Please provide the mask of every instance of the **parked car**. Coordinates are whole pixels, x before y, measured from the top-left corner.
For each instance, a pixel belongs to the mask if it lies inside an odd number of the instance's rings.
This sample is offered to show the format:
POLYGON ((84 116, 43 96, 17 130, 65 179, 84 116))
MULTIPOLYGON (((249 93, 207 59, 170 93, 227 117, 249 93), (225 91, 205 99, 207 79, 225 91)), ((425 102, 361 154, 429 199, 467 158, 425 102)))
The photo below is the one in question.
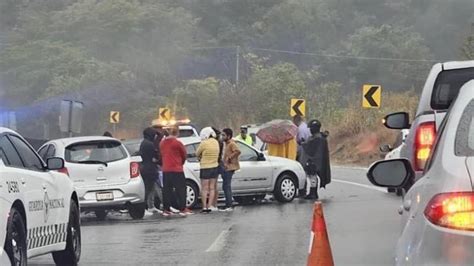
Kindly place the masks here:
POLYGON ((94 137, 83 137, 67 138, 50 141, 45 144, 38 150, 42 158, 47 159, 53 157, 59 157, 65 159, 65 165, 72 180, 76 188, 81 206, 82 211, 94 211, 98 219, 105 219, 108 210, 120 210, 126 208, 133 219, 140 219, 144 217, 145 207, 144 201, 145 195, 145 191, 144 184, 139 171, 139 162, 141 162, 141 157, 134 157, 130 156, 127 150, 119 140, 107 137, 92 136, 94 137))
POLYGON ((397 139, 394 146, 395 148, 388 144, 381 145, 380 147, 380 151, 385 154, 385 160, 400 158, 400 154, 401 150, 405 144, 406 139, 409 132, 409 130, 407 129, 402 129, 399 133, 397 137, 397 139))
POLYGON ((81 254, 81 234, 79 206, 78 198, 72 182, 65 173, 64 160, 60 158, 49 158, 44 162, 24 138, 15 132, 5 128, 0 128, 0 265, 27 265, 28 258, 51 253, 56 265, 77 265, 81 254))
MULTIPOLYGON (((283 158, 270 156, 265 155, 253 147, 249 146, 242 142, 236 141, 241 151, 240 159, 241 169, 235 173, 232 182, 233 195, 235 200, 240 203, 245 203, 252 200, 261 200, 268 194, 274 195, 275 199, 281 202, 291 202, 298 194, 298 190, 303 190, 306 182, 306 176, 301 164, 295 161, 283 158)), ((198 138, 180 138, 186 148, 188 158, 185 167, 185 173, 187 180, 187 205, 192 207, 197 204, 200 187, 200 181, 199 174, 200 168, 198 159, 195 153, 201 140, 198 138)), ((220 184, 219 187, 219 194, 223 195, 220 184)))
POLYGON ((385 119, 385 126, 394 129, 410 129, 409 133, 406 140, 406 145, 402 146, 400 150, 400 157, 408 159, 412 165, 415 171, 414 179, 408 181, 405 188, 407 189, 417 180, 421 177, 427 161, 433 148, 434 141, 436 137, 440 124, 444 117, 452 102, 456 97, 461 87, 468 81, 474 78, 474 61, 462 61, 458 62, 448 62, 435 64, 432 68, 426 80, 420 99, 414 120, 410 123, 408 113, 404 112, 390 114, 385 119), (391 122, 396 120, 398 123, 391 122))
MULTIPOLYGON (((236 141, 241 151, 240 161, 241 170, 237 171, 233 177, 232 184, 234 199, 240 203, 247 203, 261 200, 268 194, 273 194, 276 199, 281 202, 291 202, 297 195, 299 190, 304 190, 306 180, 306 176, 301 164, 295 161, 283 158, 269 156, 265 155, 253 147, 249 146, 242 142, 236 141)), ((192 208, 198 204, 201 186, 199 174, 200 170, 198 159, 195 154, 201 140, 195 137, 178 138, 185 145, 187 152, 187 161, 184 167, 187 189, 187 206, 192 208)), ((124 142, 130 153, 138 153, 137 146, 126 142, 124 142)), ((219 194, 223 196, 222 186, 219 184, 219 194)), ((220 177, 219 183, 223 182, 220 177)))
MULTIPOLYGON (((473 178, 472 174, 474 170, 474 81, 470 81, 460 89, 459 95, 439 127, 437 137, 433 145, 433 151, 426 165, 424 174, 413 186, 403 199, 403 203, 398 212, 402 215, 402 227, 401 234, 396 247, 396 265, 474 265, 474 255, 472 251, 474 247, 474 203, 473 178)), ((410 161, 405 158, 377 162, 369 168, 368 178, 374 185, 395 188, 401 188, 415 176, 415 170, 410 161)))

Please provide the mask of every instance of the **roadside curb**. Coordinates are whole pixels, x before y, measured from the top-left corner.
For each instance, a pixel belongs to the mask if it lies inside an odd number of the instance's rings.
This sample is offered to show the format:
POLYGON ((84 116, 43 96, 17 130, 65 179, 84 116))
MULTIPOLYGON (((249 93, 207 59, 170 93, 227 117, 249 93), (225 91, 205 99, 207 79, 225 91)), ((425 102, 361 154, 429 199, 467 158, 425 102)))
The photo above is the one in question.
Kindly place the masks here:
POLYGON ((333 167, 331 168, 347 169, 358 170, 362 170, 367 171, 368 169, 368 167, 355 166, 345 165, 334 165, 330 167, 333 167))

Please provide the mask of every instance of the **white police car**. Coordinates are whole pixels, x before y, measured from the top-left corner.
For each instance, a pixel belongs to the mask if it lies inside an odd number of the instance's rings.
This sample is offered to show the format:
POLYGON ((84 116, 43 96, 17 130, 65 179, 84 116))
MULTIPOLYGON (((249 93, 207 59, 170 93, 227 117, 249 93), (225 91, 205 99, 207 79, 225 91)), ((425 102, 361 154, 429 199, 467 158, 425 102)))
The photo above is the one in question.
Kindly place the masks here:
POLYGON ((63 159, 57 158, 51 158, 45 164, 29 144, 18 134, 8 129, 0 127, 0 265, 10 260, 12 265, 26 265, 28 258, 52 252, 55 263, 59 265, 76 265, 79 260, 81 252, 80 216, 78 200, 73 184, 65 172, 63 159))

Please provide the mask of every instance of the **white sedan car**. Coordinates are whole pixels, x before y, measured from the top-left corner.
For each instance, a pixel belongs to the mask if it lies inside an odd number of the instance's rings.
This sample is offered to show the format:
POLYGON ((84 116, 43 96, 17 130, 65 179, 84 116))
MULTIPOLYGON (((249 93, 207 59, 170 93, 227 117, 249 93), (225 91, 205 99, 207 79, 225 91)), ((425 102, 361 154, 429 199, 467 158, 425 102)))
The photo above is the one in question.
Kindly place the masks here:
POLYGON ((106 137, 96 136, 94 137, 79 137, 54 140, 46 143, 39 150, 39 154, 44 158, 59 157, 64 159, 70 176, 73 181, 77 191, 82 210, 87 211, 94 211, 98 219, 105 219, 108 210, 118 210, 127 208, 132 219, 140 219, 144 217, 145 207, 144 199, 145 195, 144 184, 139 171, 139 162, 141 162, 141 157, 131 157, 122 143, 118 140, 106 137))
POLYGON ((52 252, 55 263, 59 265, 76 265, 80 258, 81 252, 81 234, 78 197, 69 178, 65 173, 64 162, 61 158, 50 158, 44 163, 35 151, 20 135, 6 128, 0 128, 0 265, 27 265, 27 259, 52 252))
MULTIPOLYGON (((297 195, 299 190, 303 190, 306 182, 306 176, 304 170, 299 162, 283 158, 270 156, 265 155, 254 148, 247 145, 242 142, 236 141, 241 151, 240 160, 241 169, 234 174, 232 181, 232 190, 234 199, 240 203, 263 199, 268 194, 273 194, 276 199, 281 202, 291 202, 297 195)), ((180 141, 186 146, 188 160, 185 165, 185 174, 187 181, 187 207, 193 207, 198 203, 200 187, 200 168, 198 159, 195 153, 200 143, 200 138, 189 137, 191 138, 180 138, 180 141)), ((223 195, 221 183, 222 181, 219 177, 219 193, 223 195)))
MULTIPOLYGON (((474 265, 474 194, 473 190, 474 156, 474 81, 470 81, 462 87, 457 99, 439 127, 438 137, 432 150, 423 151, 431 154, 423 175, 410 189, 404 198, 399 212, 402 216, 402 230, 396 249, 396 265, 474 265)), ((414 177, 415 173, 409 161, 405 159, 395 159, 376 162, 370 169, 367 176, 374 185, 396 188, 402 188, 407 181, 414 177)), ((395 114, 388 117, 387 124, 395 125, 407 122, 406 117, 395 114)), ((419 142, 426 142, 431 140, 423 139, 419 142)))

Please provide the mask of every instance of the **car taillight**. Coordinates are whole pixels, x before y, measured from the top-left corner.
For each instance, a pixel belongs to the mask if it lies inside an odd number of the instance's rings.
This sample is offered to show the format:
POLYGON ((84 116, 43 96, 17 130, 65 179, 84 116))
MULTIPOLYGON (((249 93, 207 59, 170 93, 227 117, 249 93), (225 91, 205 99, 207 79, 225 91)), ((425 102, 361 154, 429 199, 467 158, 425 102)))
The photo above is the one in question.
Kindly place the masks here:
POLYGON ((434 196, 427 205, 424 213, 427 219, 434 224, 443 227, 454 229, 474 231, 474 192, 458 192, 456 193, 444 193, 434 196))
POLYGON ((423 170, 430 155, 436 138, 436 127, 434 122, 428 122, 420 124, 417 129, 414 143, 415 147, 414 162, 415 170, 419 171, 423 170))
POLYGON ((140 174, 139 169, 139 163, 135 162, 131 162, 130 165, 130 178, 134 178, 139 177, 140 174))

